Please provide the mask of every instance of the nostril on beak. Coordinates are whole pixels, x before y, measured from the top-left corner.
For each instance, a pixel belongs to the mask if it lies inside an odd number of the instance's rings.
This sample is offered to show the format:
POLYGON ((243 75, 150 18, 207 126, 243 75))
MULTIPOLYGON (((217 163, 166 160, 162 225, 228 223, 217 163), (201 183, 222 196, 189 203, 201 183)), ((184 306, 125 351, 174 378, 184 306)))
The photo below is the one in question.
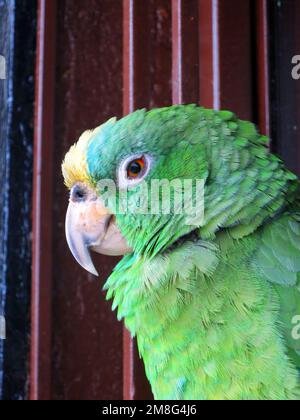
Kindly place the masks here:
POLYGON ((80 185, 77 185, 72 188, 70 197, 72 202, 84 202, 87 196, 87 192, 84 187, 80 185))

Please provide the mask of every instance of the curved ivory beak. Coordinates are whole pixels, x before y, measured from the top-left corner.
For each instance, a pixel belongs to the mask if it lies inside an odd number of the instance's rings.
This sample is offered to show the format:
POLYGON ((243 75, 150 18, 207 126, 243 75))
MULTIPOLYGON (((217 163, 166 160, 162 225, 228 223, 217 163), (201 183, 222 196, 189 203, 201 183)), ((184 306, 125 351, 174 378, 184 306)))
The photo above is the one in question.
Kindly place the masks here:
POLYGON ((98 276, 98 273, 94 266, 90 253, 90 249, 96 252, 104 255, 119 256, 131 252, 131 248, 128 246, 127 242, 116 225, 114 216, 105 207, 101 199, 97 197, 94 191, 82 184, 77 184, 72 189, 66 217, 66 236, 69 247, 76 261, 85 269, 92 274, 98 276))

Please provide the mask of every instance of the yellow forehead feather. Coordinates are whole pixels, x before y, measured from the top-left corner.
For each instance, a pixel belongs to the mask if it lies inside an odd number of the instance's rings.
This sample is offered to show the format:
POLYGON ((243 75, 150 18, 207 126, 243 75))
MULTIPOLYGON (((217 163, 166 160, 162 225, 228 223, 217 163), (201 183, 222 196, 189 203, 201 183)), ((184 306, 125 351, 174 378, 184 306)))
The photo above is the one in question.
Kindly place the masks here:
POLYGON ((70 189, 77 183, 81 182, 89 184, 91 182, 88 171, 87 160, 87 150, 90 142, 93 137, 101 131, 101 130, 106 124, 115 122, 117 118, 113 118, 108 121, 95 129, 86 131, 82 134, 77 143, 74 144, 66 155, 62 165, 62 171, 64 179, 65 185, 70 189))
POLYGON ((71 147, 69 151, 66 155, 62 165, 62 171, 64 179, 65 184, 70 190, 74 185, 75 183, 82 182, 88 182, 89 179, 88 174, 86 156, 86 152, 88 145, 94 131, 85 131, 81 136, 78 142, 71 147))

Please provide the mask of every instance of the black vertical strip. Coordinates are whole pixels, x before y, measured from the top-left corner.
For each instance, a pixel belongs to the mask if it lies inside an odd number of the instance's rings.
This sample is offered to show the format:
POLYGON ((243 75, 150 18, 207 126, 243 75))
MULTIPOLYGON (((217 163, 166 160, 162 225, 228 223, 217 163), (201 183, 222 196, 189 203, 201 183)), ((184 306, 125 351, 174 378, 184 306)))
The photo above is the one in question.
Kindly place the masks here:
POLYGON ((270 40, 270 73, 271 84, 270 88, 271 104, 271 111, 272 141, 273 150, 283 158, 288 167, 299 175, 300 173, 300 124, 299 110, 300 102, 300 80, 293 79, 292 74, 293 65, 292 60, 293 56, 300 55, 300 4, 299 0, 288 0, 284 1, 270 0, 268 4, 269 8, 270 40))
POLYGON ((0 251, 1 267, 0 290, 2 290, 0 311, 4 312, 6 323, 6 340, 2 341, 0 349, 2 362, 0 366, 1 371, 0 398, 7 400, 16 400, 25 399, 27 395, 28 369, 29 331, 31 264, 31 209, 32 191, 33 137, 34 72, 35 60, 36 22, 37 5, 36 0, 0 0, 0 52, 6 59, 6 80, 0 80, 0 135, 1 139, 0 182, 1 217, 0 232, 0 251))
POLYGON ((8 73, 11 66, 11 56, 10 52, 12 47, 11 32, 11 19, 13 14, 4 0, 0 0, 0 312, 1 320, 0 343, 0 399, 2 395, 3 383, 3 353, 4 343, 3 339, 5 334, 3 330, 4 324, 6 289, 7 257, 7 239, 8 209, 8 191, 9 187, 8 183, 9 175, 9 144, 7 140, 10 122, 11 107, 9 99, 11 86, 8 73))

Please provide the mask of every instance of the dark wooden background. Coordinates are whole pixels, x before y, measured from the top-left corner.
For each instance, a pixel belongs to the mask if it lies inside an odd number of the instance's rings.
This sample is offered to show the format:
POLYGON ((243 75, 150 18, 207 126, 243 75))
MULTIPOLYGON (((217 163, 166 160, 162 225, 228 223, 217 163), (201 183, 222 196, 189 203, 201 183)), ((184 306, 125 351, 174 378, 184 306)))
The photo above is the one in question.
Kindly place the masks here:
MULTIPOLYGON (((300 1, 293 0, 154 0, 38 0, 38 11, 34 141, 34 154, 33 181, 22 188, 29 192, 33 184, 33 218, 27 217, 31 201, 27 198, 27 213, 22 216, 29 231, 32 223, 32 274, 23 274, 24 295, 12 291, 10 300, 2 294, 1 299, 6 301, 9 323, 19 302, 24 298, 23 316, 27 320, 29 284, 31 284, 31 324, 24 320, 20 334, 21 356, 7 343, 13 357, 23 361, 20 378, 23 389, 19 397, 37 399, 135 399, 152 398, 135 346, 128 334, 116 320, 100 289, 117 260, 99 256, 96 263, 101 273, 100 281, 84 272, 74 261, 67 247, 64 234, 64 218, 69 196, 62 182, 60 166, 64 154, 84 130, 95 127, 113 115, 119 117, 138 108, 195 102, 207 107, 232 109, 239 117, 253 120, 264 133, 271 135, 273 150, 281 154, 290 168, 300 174, 299 104, 300 82, 292 79, 292 57, 300 53, 300 1), (29 356, 26 376, 24 359, 29 356)), ((12 152, 14 157, 25 155, 15 175, 5 175, 17 192, 30 172, 25 172, 32 155, 20 150, 12 152)), ((33 43, 35 31, 27 27, 27 34, 23 34, 23 43, 33 43)), ((4 380, 6 398, 15 398, 13 378, 11 389, 4 380)), ((13 202, 17 222, 21 216, 21 203, 13 202)), ((8 285, 9 275, 5 272, 1 278, 1 287, 8 285)), ((33 22, 35 1, 25 0, 30 5, 33 22)), ((19 263, 28 268, 28 253, 19 263)), ((24 97, 31 98, 31 89, 21 91, 24 97)), ((11 259, 7 259, 10 271, 16 270, 11 259)), ((25 12, 20 5, 16 9, 24 19, 25 12)), ((29 115, 33 108, 29 99, 26 108, 29 115)), ((13 368, 7 364, 4 370, 6 376, 13 368)), ((6 161, 1 157, 0 175, 6 161)), ((8 119, 2 110, 0 119, 8 119)), ((4 362, 12 360, 4 353, 4 362)), ((18 76, 25 79, 25 71, 18 76)), ((11 241, 8 249, 14 249, 11 241)), ((3 99, 0 80, 0 95, 3 99)), ((3 186, 0 180, 1 195, 3 186)))

